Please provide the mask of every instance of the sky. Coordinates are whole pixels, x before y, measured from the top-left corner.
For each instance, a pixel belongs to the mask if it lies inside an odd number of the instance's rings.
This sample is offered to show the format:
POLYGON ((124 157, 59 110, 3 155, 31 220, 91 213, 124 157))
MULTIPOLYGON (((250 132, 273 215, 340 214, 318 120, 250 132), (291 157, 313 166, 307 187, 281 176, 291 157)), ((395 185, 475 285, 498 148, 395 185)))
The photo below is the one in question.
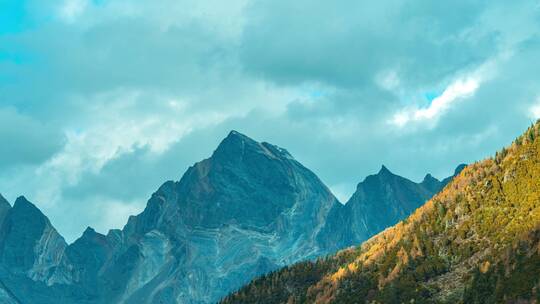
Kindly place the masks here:
POLYGON ((221 140, 233 129, 259 140, 285 147, 294 157, 317 174, 344 203, 354 191, 357 183, 384 165, 397 174, 419 182, 427 172, 441 178, 451 175, 455 167, 491 156, 525 130, 540 114, 540 1, 428 1, 386 0, 371 2, 337 0, 333 1, 235 0, 225 1, 155 0, 0 0, 0 191, 11 203, 21 194, 36 204, 70 243, 89 225, 105 234, 109 228, 122 228, 128 217, 142 211, 149 197, 165 180, 178 180, 190 165, 210 156, 221 140))

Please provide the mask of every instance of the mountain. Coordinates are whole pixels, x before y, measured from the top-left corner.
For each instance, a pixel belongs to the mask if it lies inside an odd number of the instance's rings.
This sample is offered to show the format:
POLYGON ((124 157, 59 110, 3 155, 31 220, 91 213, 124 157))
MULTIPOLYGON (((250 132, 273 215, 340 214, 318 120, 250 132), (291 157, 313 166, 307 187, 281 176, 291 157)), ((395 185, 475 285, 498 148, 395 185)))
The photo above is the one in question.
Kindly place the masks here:
MULTIPOLYGON (((158 302, 207 303, 215 301, 227 291, 237 288, 251 278, 284 265, 326 253, 318 244, 317 238, 329 210, 339 203, 324 184, 310 171, 297 162, 286 150, 270 144, 257 142, 233 130, 221 143, 211 157, 190 167, 179 182, 167 182, 153 195, 143 213, 130 219, 122 232, 122 247, 134 250, 129 257, 133 266, 129 269, 131 273, 117 301, 131 303, 154 303, 158 302)), ((117 273, 116 268, 124 268, 125 259, 120 259, 121 264, 115 263, 109 268, 111 273, 117 273)))
MULTIPOLYGON (((0 231, 0 288, 4 289, 0 293, 0 298, 7 302, 13 301, 17 303, 32 303, 35 299, 32 295, 44 293, 51 284, 63 284, 69 281, 59 269, 62 265, 64 254, 67 244, 54 228, 44 214, 24 197, 18 197, 13 207, 2 198, 0 215, 4 214, 0 231)), ((50 300, 54 302, 54 297, 45 296, 50 300)))
POLYGON ((7 200, 0 194, 0 228, 3 223, 8 213, 11 208, 11 206, 7 200))
POLYGON ((130 218, 123 230, 112 230, 106 235, 101 235, 90 228, 74 243, 67 246, 42 213, 24 198, 17 199, 13 208, 8 212, 0 233, 1 263, 7 269, 0 277, 8 291, 25 303, 211 303, 247 282, 252 278, 290 263, 328 253, 320 244, 318 236, 324 225, 328 213, 334 206, 341 205, 317 176, 296 161, 286 150, 270 144, 257 142, 233 130, 220 144, 211 157, 190 167, 179 182, 166 182, 152 195, 143 213, 130 218))
POLYGON ((16 303, 212 303, 256 277, 290 264, 323 256, 361 241, 405 217, 443 187, 444 183, 429 175, 419 184, 393 174, 384 166, 378 174, 366 178, 346 205, 341 204, 315 174, 299 163, 284 149, 268 143, 261 143, 233 130, 219 145, 211 157, 195 164, 187 170, 180 180, 166 182, 152 195, 143 213, 130 217, 123 230, 114 229, 103 235, 89 227, 73 244, 67 245, 48 220, 37 208, 23 197, 18 198, 13 207, 4 199, 0 199, 0 299, 16 303))
MULTIPOLYGON (((360 243, 379 232, 397 223, 405 218, 443 188, 453 177, 449 177, 440 182, 430 174, 426 175, 422 182, 416 183, 393 173, 383 165, 377 174, 368 176, 365 180, 358 184, 355 192, 344 206, 340 206, 331 212, 327 221, 328 233, 334 236, 333 241, 338 242, 331 246, 336 250, 360 243)), ((465 165, 459 165, 455 171, 455 176, 463 169, 465 165)))
POLYGON ((536 123, 508 147, 498 152, 495 156, 468 166, 439 193, 405 220, 373 237, 358 247, 341 251, 335 255, 312 262, 303 262, 261 277, 224 299, 221 303, 257 303, 262 299, 267 303, 538 303, 540 297, 540 186, 540 124, 536 123))

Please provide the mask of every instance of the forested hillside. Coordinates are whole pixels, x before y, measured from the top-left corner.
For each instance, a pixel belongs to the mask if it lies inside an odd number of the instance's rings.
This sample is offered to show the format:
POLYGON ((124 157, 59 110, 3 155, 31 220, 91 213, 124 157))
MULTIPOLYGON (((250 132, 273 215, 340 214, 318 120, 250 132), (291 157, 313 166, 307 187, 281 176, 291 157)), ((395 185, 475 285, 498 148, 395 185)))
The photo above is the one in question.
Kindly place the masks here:
POLYGON ((491 157, 468 166, 436 196, 414 212, 409 218, 375 236, 357 248, 346 249, 333 256, 313 262, 300 263, 258 279, 223 300, 222 303, 261 303, 261 298, 266 303, 537 303, 540 299, 539 281, 540 275, 540 130, 537 122, 511 144, 491 157))

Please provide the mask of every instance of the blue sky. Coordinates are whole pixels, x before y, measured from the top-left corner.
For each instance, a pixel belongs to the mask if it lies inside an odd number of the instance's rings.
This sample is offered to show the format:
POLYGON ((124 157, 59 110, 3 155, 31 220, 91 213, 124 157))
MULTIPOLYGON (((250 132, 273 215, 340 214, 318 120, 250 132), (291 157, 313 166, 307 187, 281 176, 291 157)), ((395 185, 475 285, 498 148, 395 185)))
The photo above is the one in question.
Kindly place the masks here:
POLYGON ((420 181, 427 172, 443 178, 451 173, 457 164, 485 158, 509 143, 540 115, 540 35, 540 6, 538 1, 454 1, 448 2, 388 0, 368 4, 343 0, 329 2, 232 0, 228 1, 161 0, 145 1, 123 0, 48 0, 0 1, 0 142, 0 192, 11 201, 23 193, 43 210, 68 241, 72 241, 89 225, 102 232, 123 226, 129 215, 142 211, 151 193, 167 180, 178 180, 189 165, 210 155, 221 139, 233 128, 255 139, 283 146, 315 173, 344 201, 366 175, 377 172, 382 163, 396 173, 420 181))
POLYGON ((1 34, 10 33, 15 33, 22 30, 24 21, 25 14, 24 7, 24 1, 2 0, 0 2, 0 6, 3 10, 0 10, 1 34))

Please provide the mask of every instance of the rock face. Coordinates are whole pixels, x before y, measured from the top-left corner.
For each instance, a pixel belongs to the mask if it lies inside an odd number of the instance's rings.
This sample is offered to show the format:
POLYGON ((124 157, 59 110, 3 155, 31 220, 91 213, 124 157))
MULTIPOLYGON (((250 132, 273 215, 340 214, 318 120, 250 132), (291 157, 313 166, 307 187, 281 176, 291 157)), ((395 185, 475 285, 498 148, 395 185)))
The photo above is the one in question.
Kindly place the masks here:
MULTIPOLYGON (((219 146, 212 157, 196 164, 187 171, 179 182, 167 182, 153 195, 143 213, 130 219, 121 234, 120 244, 130 260, 129 275, 117 301, 129 303, 156 303, 160 301, 167 303, 208 303, 218 300, 226 291, 238 288, 249 279, 289 263, 325 253, 317 241, 317 236, 330 209, 339 203, 324 184, 310 171, 294 160, 286 150, 266 143, 259 143, 239 133, 233 131, 219 146)), ((113 262, 112 274, 115 267, 124 267, 113 262)), ((121 258, 122 264, 127 259, 121 258)))
MULTIPOLYGON (((64 255, 67 244, 54 228, 44 214, 24 197, 19 197, 12 208, 2 197, 0 219, 2 223, 0 230, 0 284, 0 298, 7 302, 26 303, 40 303, 34 296, 46 291, 49 286, 66 283, 70 281, 68 273, 61 271, 64 260, 64 255)), ((49 300, 55 300, 52 296, 49 300)))
POLYGON ((357 191, 346 205, 342 205, 316 175, 296 161, 286 150, 270 144, 257 142, 233 130, 221 143, 211 157, 190 167, 178 182, 167 181, 152 195, 143 213, 131 217, 123 230, 112 230, 105 236, 89 228, 69 247, 43 214, 23 197, 17 199, 13 208, 0 196, 0 301, 12 303, 212 303, 258 276, 285 265, 331 253, 343 247, 355 244, 405 217, 441 188, 445 184, 428 175, 422 183, 418 184, 392 174, 385 168, 358 185, 357 191))

